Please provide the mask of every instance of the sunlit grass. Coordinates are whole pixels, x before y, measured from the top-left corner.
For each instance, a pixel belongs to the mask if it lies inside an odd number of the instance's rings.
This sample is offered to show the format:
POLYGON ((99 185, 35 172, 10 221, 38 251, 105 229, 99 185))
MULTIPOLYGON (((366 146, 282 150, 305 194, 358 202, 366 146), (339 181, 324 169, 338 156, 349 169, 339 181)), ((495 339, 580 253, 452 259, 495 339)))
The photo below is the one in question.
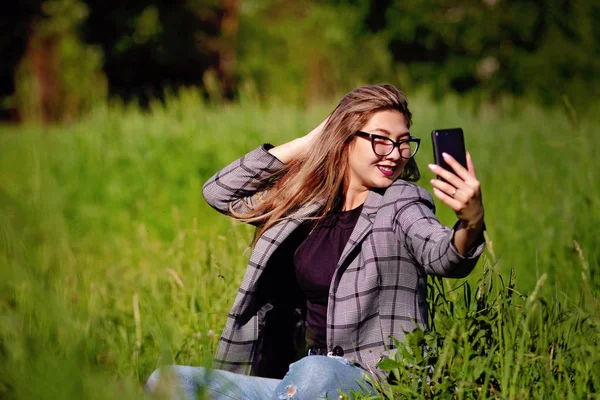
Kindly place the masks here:
MULTIPOLYGON (((69 126, 46 128, 32 126, 0 128, 0 398, 141 398, 143 384, 153 368, 170 363, 208 365, 249 256, 250 228, 230 221, 213 210, 201 199, 201 184, 218 169, 264 142, 281 143, 311 130, 333 107, 333 103, 304 110, 279 105, 259 106, 249 102, 224 107, 206 106, 193 90, 167 99, 166 106, 155 103, 147 113, 126 105, 97 110, 87 121, 69 126)), ((600 162, 595 130, 599 120, 573 120, 565 110, 545 111, 529 106, 483 110, 475 116, 468 105, 454 98, 437 105, 418 95, 411 102, 415 122, 412 133, 425 139, 417 159, 424 175, 421 184, 429 190, 427 164, 432 159, 428 133, 435 128, 462 126, 482 184, 489 237, 493 239, 494 254, 488 254, 488 270, 499 271, 507 283, 511 267, 516 271, 515 306, 498 309, 503 293, 497 276, 487 311, 470 312, 462 289, 444 294, 455 306, 455 313, 438 312, 438 345, 447 350, 446 364, 462 369, 465 384, 474 377, 474 363, 464 362, 465 340, 445 348, 441 338, 458 338, 463 323, 482 324, 481 318, 495 318, 504 325, 485 331, 492 336, 504 331, 510 339, 496 338, 506 349, 504 362, 486 358, 486 368, 499 369, 497 384, 482 386, 481 396, 524 398, 529 371, 562 355, 558 338, 570 338, 563 353, 570 355, 588 354, 584 360, 574 360, 569 377, 551 372, 537 380, 549 396, 570 397, 555 390, 572 386, 575 399, 591 388, 598 391, 598 380, 588 383, 585 377, 600 376, 598 346, 589 340, 598 337, 599 242, 600 192, 596 177, 600 162), (550 347, 531 351, 531 340, 523 342, 517 335, 527 335, 535 327, 546 336, 538 341, 550 347), (547 277, 534 302, 523 299, 543 276, 547 277)), ((472 298, 484 274, 483 261, 471 276, 472 298)), ((452 212, 439 204, 438 214, 443 223, 454 224, 452 212)), ((412 395, 425 395, 423 387, 413 386, 412 395)), ((455 383, 465 393, 474 388, 455 383)))

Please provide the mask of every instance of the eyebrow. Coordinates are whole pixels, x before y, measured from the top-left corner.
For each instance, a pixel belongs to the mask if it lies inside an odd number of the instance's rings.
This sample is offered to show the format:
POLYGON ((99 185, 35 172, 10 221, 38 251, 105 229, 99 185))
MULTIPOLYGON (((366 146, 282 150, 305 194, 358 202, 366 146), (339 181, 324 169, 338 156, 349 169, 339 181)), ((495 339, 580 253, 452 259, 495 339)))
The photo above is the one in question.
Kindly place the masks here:
MULTIPOLYGON (((384 133, 391 137, 392 135, 389 131, 383 128, 376 128, 372 130, 382 132, 384 133)), ((402 133, 399 137, 401 138, 406 136, 410 136, 410 131, 409 131, 402 133)))

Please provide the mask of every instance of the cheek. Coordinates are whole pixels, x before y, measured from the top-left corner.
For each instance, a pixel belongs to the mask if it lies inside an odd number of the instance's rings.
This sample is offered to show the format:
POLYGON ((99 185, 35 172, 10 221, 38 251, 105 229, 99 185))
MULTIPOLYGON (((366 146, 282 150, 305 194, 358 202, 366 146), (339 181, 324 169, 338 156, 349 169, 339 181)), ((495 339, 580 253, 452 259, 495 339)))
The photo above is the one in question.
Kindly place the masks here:
POLYGON ((367 140, 363 142, 355 142, 349 150, 349 154, 350 160, 356 165, 366 165, 378 162, 378 158, 373 152, 370 144, 367 140))
POLYGON ((348 165, 357 173, 364 174, 368 169, 374 162, 373 157, 369 157, 369 155, 364 153, 361 149, 355 149, 349 153, 348 165))
POLYGON ((399 167, 397 171, 396 172, 396 177, 398 177, 406 167, 408 163, 408 160, 402 160, 398 167, 399 167))

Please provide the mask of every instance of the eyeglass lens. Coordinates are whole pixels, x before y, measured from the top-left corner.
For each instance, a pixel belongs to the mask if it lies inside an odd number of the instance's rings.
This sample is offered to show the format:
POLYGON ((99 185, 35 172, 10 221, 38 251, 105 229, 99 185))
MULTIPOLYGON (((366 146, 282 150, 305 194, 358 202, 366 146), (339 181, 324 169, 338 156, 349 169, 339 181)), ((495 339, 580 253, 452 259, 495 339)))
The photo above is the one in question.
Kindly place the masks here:
MULTIPOLYGON (((391 153, 396 144, 396 143, 389 139, 385 138, 373 138, 373 148, 376 154, 381 156, 385 156, 391 153)), ((402 143, 399 147, 400 155, 404 158, 411 158, 416 152, 418 148, 418 143, 415 141, 408 141, 402 143)))

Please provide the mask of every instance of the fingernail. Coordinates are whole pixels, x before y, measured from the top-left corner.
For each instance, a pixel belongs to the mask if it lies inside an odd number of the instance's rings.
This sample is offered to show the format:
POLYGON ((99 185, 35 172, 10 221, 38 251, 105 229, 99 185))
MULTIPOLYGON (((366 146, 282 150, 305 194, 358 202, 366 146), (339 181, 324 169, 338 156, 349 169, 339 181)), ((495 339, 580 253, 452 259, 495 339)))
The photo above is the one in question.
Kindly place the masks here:
POLYGON ((430 182, 433 186, 434 183, 434 179, 431 179, 430 182))
POLYGON ((449 156, 446 152, 443 152, 442 155, 445 159, 446 158, 449 156))
POLYGON ((434 164, 429 164, 428 167, 432 170, 434 170, 438 167, 434 164))

